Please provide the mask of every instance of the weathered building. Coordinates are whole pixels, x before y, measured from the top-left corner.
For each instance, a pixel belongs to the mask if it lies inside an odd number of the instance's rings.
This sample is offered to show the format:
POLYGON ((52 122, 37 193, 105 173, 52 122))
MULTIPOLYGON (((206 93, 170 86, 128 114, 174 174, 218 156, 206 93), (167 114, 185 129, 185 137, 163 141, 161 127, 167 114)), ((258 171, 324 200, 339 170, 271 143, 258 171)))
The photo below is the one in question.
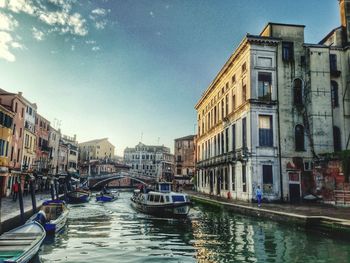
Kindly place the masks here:
POLYGON ((191 177, 194 175, 195 169, 195 153, 196 147, 195 142, 196 136, 194 135, 190 135, 188 136, 187 136, 175 139, 174 147, 175 163, 175 176, 184 176, 191 177))
POLYGON ((59 143, 61 138, 61 133, 59 129, 57 130, 50 126, 49 134, 49 138, 50 158, 50 169, 49 173, 56 175, 58 171, 59 147, 59 143))
POLYGON ((162 179, 167 180, 173 180, 174 160, 174 155, 171 154, 169 148, 164 146, 152 146, 146 145, 140 142, 135 148, 126 148, 124 151, 124 162, 131 167, 130 172, 137 176, 141 176, 150 177, 158 180, 162 179))
POLYGON ((9 109, 5 107, 0 105, 0 200, 2 196, 6 196, 11 189, 10 188, 12 184, 10 183, 9 162, 9 152, 10 150, 13 131, 13 119, 15 114, 9 109))
POLYGON ((33 170, 35 164, 36 154, 36 145, 35 122, 37 107, 38 106, 34 103, 29 102, 27 99, 23 98, 23 100, 26 106, 24 116, 24 134, 23 132, 24 139, 22 153, 22 170, 26 170, 31 171, 33 170))
POLYGON ((50 122, 44 118, 44 117, 37 113, 36 115, 35 122, 36 147, 35 151, 36 153, 35 164, 35 168, 37 172, 42 173, 46 173, 51 169, 50 164, 50 154, 51 150, 49 146, 49 138, 50 126, 50 122))
POLYGON ((198 120, 198 186, 199 191, 246 200, 254 199, 254 191, 259 184, 263 189, 264 197, 270 200, 283 199, 293 201, 297 201, 311 190, 308 186, 312 177, 310 172, 314 161, 319 159, 324 154, 349 148, 350 128, 349 62, 348 45, 348 20, 350 16, 350 1, 341 0, 340 4, 342 17, 342 26, 334 30, 318 44, 307 44, 304 40, 304 25, 269 23, 258 36, 247 34, 196 105, 198 120))
POLYGON ((60 144, 59 151, 59 156, 62 157, 61 160, 66 159, 66 163, 62 162, 61 167, 61 171, 64 164, 66 171, 70 171, 75 172, 78 168, 78 143, 76 139, 76 135, 72 136, 74 137, 71 137, 64 135, 62 136, 61 136, 59 144, 60 144), (64 153, 65 154, 66 154, 65 158, 63 158, 64 153))
POLYGON ((79 152, 80 158, 79 156, 80 161, 93 160, 111 160, 114 158, 115 150, 115 146, 108 141, 108 138, 104 138, 102 139, 98 139, 85 142, 81 143, 79 143, 79 152))
POLYGON ((9 167, 13 170, 20 170, 22 161, 22 153, 24 133, 24 113, 26 109, 26 105, 22 98, 22 94, 20 91, 18 94, 5 91, 0 89, 1 106, 2 105, 12 110, 15 114, 13 120, 13 130, 11 144, 11 148, 9 152, 9 167))

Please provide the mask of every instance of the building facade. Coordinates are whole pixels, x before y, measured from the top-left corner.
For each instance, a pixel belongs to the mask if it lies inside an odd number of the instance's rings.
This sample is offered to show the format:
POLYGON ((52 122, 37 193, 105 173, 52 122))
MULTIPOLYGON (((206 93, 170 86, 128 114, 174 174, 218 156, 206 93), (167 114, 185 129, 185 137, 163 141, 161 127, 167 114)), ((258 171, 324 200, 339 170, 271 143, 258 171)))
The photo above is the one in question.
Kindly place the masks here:
POLYGON ((196 136, 194 135, 190 135, 184 137, 175 139, 174 147, 175 163, 175 176, 180 176, 191 177, 194 175, 195 171, 195 156, 196 146, 195 144, 196 140, 196 136))
POLYGON ((0 181, 1 179, 0 186, 0 198, 7 195, 8 189, 8 185, 12 185, 8 182, 10 181, 9 164, 9 154, 10 150, 13 131, 13 119, 15 114, 9 109, 0 105, 0 181))
POLYGON ((13 120, 13 128, 12 141, 9 158, 9 167, 13 170, 19 171, 21 169, 22 157, 22 153, 24 133, 24 116, 26 108, 25 102, 23 100, 21 91, 17 94, 8 92, 4 90, 0 90, 1 105, 11 109, 15 114, 13 120))
MULTIPOLYGON (((197 145, 198 173, 198 189, 203 192, 250 201, 255 198, 255 188, 261 185, 266 199, 271 200, 282 199, 292 201, 297 201, 310 191, 311 171, 314 161, 319 159, 322 155, 349 148, 350 122, 349 124, 350 96, 348 90, 349 67, 348 40, 343 38, 349 26, 344 21, 343 26, 334 30, 318 44, 307 44, 304 40, 304 25, 268 23, 259 35, 247 35, 240 44, 202 96, 196 106, 198 122, 198 141, 197 145)), ((342 20, 347 21, 350 16, 350 1, 340 1, 342 20)))
POLYGON ((108 138, 104 138, 102 139, 92 140, 87 142, 79 143, 79 147, 80 161, 93 160, 110 160, 114 159, 115 150, 115 146, 108 141, 108 138))
POLYGON ((61 137, 61 133, 59 129, 57 130, 50 126, 49 134, 49 138, 50 158, 50 169, 49 173, 53 174, 54 175, 58 173, 58 169, 59 149, 59 144, 61 137))
POLYGON ((50 123, 49 121, 44 118, 44 117, 37 113, 36 115, 35 122, 36 147, 35 170, 40 173, 44 172, 46 173, 51 169, 50 164, 50 154, 51 150, 49 146, 50 123))
POLYGON ((22 153, 22 162, 21 169, 23 170, 27 170, 32 171, 34 167, 36 158, 36 149, 37 141, 36 143, 35 125, 35 121, 37 109, 37 105, 34 103, 29 102, 29 101, 24 98, 23 98, 26 108, 25 107, 24 118, 24 133, 22 153))
POLYGON ((68 137, 70 136, 63 135, 60 139, 60 145, 64 147, 62 147, 58 148, 62 150, 62 151, 63 152, 58 154, 63 156, 64 153, 66 153, 66 161, 65 168, 66 166, 66 171, 70 171, 75 172, 78 168, 78 143, 76 139, 76 135, 72 136, 74 137, 68 137))
POLYGON ((149 146, 144 144, 140 142, 140 143, 133 148, 126 148, 124 151, 124 161, 126 165, 130 166, 130 173, 136 176, 143 176, 153 178, 157 180, 163 179, 164 180, 172 180, 174 172, 174 155, 170 153, 170 148, 163 146, 149 146))

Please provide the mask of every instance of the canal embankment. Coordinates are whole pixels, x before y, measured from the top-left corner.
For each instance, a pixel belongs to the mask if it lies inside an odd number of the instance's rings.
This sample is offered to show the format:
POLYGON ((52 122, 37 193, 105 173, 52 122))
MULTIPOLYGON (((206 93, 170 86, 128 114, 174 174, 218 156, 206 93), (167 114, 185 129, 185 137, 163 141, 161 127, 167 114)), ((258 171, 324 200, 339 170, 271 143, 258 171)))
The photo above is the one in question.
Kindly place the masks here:
POLYGON ((292 224, 306 229, 304 230, 316 231, 332 235, 344 237, 350 240, 350 208, 340 207, 336 207, 320 204, 306 204, 294 205, 285 203, 275 204, 265 203, 259 208, 256 203, 250 203, 237 200, 227 199, 216 196, 212 196, 205 194, 192 191, 186 191, 191 196, 191 200, 195 202, 220 207, 232 212, 243 215, 271 220, 287 224, 292 224))
MULTIPOLYGON (((1 226, 0 230, 0 234, 4 232, 8 231, 22 224, 22 220, 21 218, 19 200, 14 201, 9 197, 5 198, 2 198, 1 201, 0 222, 1 226)), ((23 196, 23 200, 24 220, 25 221, 31 217, 34 213, 32 204, 31 195, 26 195, 28 196, 23 196)), ((43 201, 51 199, 51 195, 48 193, 41 194, 35 194, 36 202, 36 209, 37 211, 41 208, 43 201)))

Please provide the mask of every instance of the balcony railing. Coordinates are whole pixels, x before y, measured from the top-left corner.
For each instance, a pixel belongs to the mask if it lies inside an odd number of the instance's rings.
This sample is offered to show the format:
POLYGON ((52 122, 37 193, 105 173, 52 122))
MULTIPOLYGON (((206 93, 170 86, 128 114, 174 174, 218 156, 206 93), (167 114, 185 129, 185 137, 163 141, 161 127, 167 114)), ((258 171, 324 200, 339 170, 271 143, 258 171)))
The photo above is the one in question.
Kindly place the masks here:
POLYGON ((248 153, 247 148, 239 148, 241 149, 236 149, 236 151, 232 151, 216 156, 197 162, 197 168, 204 168, 216 166, 223 164, 227 164, 229 163, 233 164, 237 162, 238 161, 246 161, 247 156, 248 158, 248 153))

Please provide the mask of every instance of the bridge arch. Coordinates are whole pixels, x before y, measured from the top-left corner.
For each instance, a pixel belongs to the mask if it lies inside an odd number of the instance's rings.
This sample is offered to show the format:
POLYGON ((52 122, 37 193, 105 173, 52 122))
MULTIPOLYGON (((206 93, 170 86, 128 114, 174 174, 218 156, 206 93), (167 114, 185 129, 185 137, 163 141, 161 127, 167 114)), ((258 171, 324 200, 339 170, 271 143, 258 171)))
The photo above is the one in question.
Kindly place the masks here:
MULTIPOLYGON (((128 175, 129 174, 115 174, 117 175, 109 176, 107 177, 102 179, 90 186, 90 188, 95 188, 99 186, 104 185, 114 180, 117 180, 123 178, 129 178, 142 184, 147 185, 150 183, 148 182, 147 182, 137 177, 128 175)), ((93 178, 96 179, 98 178, 93 178)))

